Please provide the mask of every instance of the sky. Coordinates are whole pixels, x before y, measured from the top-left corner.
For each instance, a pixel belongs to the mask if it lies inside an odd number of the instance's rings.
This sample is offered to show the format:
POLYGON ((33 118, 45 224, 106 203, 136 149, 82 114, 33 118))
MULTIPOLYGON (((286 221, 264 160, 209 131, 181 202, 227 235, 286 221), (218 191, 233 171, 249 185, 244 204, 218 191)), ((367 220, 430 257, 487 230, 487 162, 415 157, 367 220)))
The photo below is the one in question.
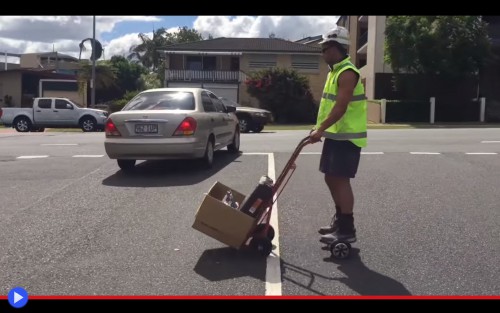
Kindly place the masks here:
MULTIPOLYGON (((195 29, 201 33, 204 38, 208 38, 209 33, 215 38, 220 37, 267 37, 273 32, 277 37, 292 40, 296 40, 309 36, 315 36, 326 32, 334 26, 339 16, 96 16, 96 39, 100 41, 104 48, 104 58, 108 59, 115 55, 128 55, 131 46, 140 43, 138 33, 144 33, 151 36, 153 30, 162 27, 173 33, 180 27, 186 26, 195 29)), ((0 62, 4 62, 6 53, 36 53, 56 51, 79 58, 79 43, 86 38, 92 38, 93 26, 93 16, 0 16, 0 62)), ((81 59, 89 59, 91 46, 89 42, 85 46, 89 49, 81 54, 81 59)), ((7 61, 13 63, 19 63, 19 59, 14 57, 8 57, 7 61)))

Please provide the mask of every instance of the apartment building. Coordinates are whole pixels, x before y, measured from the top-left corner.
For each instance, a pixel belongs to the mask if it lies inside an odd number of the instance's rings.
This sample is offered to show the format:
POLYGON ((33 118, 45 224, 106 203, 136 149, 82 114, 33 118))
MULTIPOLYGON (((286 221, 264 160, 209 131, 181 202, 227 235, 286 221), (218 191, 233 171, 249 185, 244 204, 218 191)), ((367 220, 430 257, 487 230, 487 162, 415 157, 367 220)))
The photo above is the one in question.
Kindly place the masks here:
POLYGON ((386 23, 386 16, 342 16, 337 20, 337 25, 345 27, 350 31, 350 41, 349 54, 353 63, 360 69, 363 82, 365 86, 366 94, 368 99, 376 99, 379 95, 376 94, 377 73, 393 73, 390 64, 385 64, 384 59, 385 27, 386 23))

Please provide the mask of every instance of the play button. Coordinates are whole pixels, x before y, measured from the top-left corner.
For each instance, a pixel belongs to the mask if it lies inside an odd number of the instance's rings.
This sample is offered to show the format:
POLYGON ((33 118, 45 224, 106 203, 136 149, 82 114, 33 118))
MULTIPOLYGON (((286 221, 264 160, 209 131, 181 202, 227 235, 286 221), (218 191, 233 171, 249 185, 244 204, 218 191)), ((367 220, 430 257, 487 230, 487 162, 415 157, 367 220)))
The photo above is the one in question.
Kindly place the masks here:
POLYGON ((26 305, 26 304, 28 300, 28 293, 21 287, 16 287, 12 289, 11 289, 8 295, 8 298, 9 304, 15 308, 20 308, 26 305))

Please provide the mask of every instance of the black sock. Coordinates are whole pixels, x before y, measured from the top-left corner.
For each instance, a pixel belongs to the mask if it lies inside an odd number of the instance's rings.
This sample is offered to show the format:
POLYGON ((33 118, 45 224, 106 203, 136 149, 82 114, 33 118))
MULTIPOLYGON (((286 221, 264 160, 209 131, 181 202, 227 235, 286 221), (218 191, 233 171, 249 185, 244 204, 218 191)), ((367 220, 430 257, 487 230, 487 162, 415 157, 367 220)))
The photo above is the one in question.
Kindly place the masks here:
POLYGON ((339 225, 340 231, 345 233, 349 233, 354 231, 354 221, 353 214, 351 213, 349 214, 340 214, 339 219, 339 225))

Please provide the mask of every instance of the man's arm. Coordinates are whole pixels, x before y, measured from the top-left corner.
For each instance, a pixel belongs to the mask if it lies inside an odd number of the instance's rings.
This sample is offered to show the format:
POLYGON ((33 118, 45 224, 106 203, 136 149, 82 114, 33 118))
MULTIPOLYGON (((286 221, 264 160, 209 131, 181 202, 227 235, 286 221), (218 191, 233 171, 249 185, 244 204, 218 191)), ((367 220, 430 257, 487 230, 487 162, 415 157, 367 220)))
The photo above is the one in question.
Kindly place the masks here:
POLYGON ((354 89, 356 85, 359 78, 358 74, 351 70, 346 70, 339 76, 338 81, 338 89, 337 93, 336 103, 334 107, 329 114, 327 118, 323 121, 318 129, 319 132, 323 132, 343 117, 353 96, 354 89))

